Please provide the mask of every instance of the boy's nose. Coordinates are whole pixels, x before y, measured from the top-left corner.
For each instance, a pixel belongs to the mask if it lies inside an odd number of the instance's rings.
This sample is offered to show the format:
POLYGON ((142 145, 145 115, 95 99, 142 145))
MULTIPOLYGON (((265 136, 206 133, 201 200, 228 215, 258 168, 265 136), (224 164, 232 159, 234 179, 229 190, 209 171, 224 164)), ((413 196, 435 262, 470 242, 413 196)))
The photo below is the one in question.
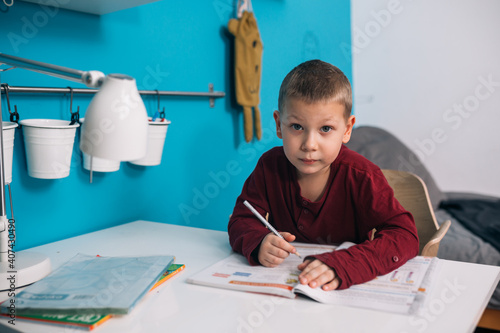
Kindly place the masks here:
POLYGON ((302 146, 302 150, 305 151, 313 151, 317 150, 317 141, 314 135, 314 133, 307 133, 304 139, 302 146))

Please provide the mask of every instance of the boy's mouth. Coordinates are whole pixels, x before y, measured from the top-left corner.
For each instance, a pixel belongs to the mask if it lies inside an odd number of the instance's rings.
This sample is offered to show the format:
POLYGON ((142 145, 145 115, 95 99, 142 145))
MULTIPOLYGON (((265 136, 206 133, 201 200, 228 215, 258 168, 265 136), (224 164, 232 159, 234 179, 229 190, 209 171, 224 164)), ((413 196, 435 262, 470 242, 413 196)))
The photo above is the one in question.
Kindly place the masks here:
POLYGON ((310 159, 299 159, 305 164, 309 164, 307 165, 313 164, 318 160, 310 159))

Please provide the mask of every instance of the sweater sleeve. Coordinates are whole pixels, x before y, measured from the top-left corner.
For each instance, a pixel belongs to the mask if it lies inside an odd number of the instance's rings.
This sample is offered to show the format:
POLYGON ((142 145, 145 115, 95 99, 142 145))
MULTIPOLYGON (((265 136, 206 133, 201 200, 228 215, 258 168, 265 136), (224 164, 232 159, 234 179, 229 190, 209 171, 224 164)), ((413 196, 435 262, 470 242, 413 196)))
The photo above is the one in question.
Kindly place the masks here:
POLYGON ((245 182, 241 193, 237 200, 232 214, 229 221, 228 230, 230 244, 234 251, 240 253, 246 257, 251 265, 259 265, 257 255, 254 251, 259 247, 262 239, 270 232, 252 213, 243 203, 245 200, 249 201, 252 205, 264 218, 270 210, 268 201, 266 199, 266 183, 263 163, 261 158, 257 164, 256 168, 245 182))
POLYGON ((367 236, 361 243, 344 250, 335 251, 313 256, 334 269, 341 282, 338 289, 345 289, 354 284, 364 283, 378 276, 386 274, 402 265, 407 261, 418 254, 418 235, 412 215, 404 209, 394 197, 393 191, 380 170, 365 176, 355 190, 353 196, 356 212, 356 222, 360 231, 367 236), (368 235, 372 228, 376 228, 374 240, 368 240, 368 235))

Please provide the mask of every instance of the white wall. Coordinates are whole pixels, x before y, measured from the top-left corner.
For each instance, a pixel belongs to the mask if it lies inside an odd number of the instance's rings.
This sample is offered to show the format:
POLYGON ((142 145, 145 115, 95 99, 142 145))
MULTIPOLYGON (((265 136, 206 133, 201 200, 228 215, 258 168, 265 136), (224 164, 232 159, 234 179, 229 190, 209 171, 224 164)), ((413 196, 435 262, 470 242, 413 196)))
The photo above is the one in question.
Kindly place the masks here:
POLYGON ((500 196, 500 0, 424 0, 420 1, 402 0, 352 0, 352 34, 354 107, 358 125, 369 125, 381 127, 393 133, 421 157, 443 191, 467 191, 500 196))

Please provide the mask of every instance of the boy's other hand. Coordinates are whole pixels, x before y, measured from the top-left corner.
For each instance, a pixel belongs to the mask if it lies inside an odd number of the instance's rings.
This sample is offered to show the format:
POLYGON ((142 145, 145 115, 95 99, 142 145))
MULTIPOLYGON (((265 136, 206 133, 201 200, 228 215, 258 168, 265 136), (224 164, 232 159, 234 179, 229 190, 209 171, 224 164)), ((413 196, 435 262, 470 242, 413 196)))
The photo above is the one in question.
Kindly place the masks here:
POLYGON ((267 234, 264 238, 260 246, 258 254, 258 259, 261 264, 266 267, 275 267, 282 263, 289 255, 291 253, 295 253, 296 249, 289 243, 295 240, 295 236, 287 232, 279 232, 285 239, 285 241, 272 233, 267 234))
POLYGON ((299 280, 301 284, 308 284, 310 288, 315 288, 321 286, 323 290, 327 291, 337 289, 340 283, 338 278, 335 273, 334 270, 319 260, 313 260, 310 259, 306 260, 298 266, 298 269, 302 271, 299 276, 299 280))

